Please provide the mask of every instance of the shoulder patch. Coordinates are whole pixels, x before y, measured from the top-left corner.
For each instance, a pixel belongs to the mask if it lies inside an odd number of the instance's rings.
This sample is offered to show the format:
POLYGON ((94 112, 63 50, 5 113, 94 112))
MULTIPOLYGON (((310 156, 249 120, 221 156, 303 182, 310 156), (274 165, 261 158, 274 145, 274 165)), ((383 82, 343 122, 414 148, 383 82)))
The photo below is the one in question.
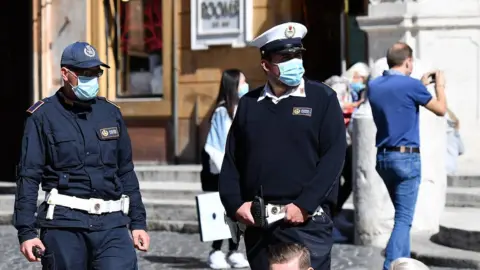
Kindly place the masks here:
POLYGON ((120 106, 115 103, 111 101, 106 98, 105 97, 105 101, 111 104, 119 109, 120 109, 120 106))
POLYGON ((32 114, 39 108, 43 105, 45 104, 45 102, 41 100, 38 101, 27 109, 27 112, 31 114, 32 114))

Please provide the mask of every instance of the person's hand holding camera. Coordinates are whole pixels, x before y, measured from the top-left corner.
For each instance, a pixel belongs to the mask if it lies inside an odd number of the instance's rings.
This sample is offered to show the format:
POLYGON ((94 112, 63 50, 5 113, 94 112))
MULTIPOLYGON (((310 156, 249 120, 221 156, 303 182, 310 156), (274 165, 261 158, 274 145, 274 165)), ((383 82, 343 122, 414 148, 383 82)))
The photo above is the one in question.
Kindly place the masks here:
POLYGON ((436 71, 431 71, 424 74, 421 79, 422 84, 426 86, 430 84, 435 82, 436 71))
POLYGON ((439 70, 435 72, 435 86, 438 87, 444 87, 445 85, 445 79, 444 72, 439 70))

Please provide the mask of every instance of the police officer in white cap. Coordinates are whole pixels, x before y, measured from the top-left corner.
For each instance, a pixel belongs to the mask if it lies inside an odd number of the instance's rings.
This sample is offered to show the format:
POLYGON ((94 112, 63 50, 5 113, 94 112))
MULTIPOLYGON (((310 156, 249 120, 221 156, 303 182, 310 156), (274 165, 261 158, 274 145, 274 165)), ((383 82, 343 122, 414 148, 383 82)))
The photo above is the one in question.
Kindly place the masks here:
POLYGON ((333 243, 331 233, 332 229, 331 210, 335 208, 339 178, 343 165, 346 146, 345 128, 341 109, 334 91, 324 84, 304 78, 304 69, 302 59, 303 48, 302 39, 307 33, 306 27, 298 23, 284 23, 267 31, 252 41, 251 45, 258 47, 261 53, 260 64, 268 79, 267 83, 243 96, 239 103, 236 115, 229 134, 219 182, 220 197, 229 217, 247 225, 245 241, 249 263, 253 270, 269 269, 268 258, 268 245, 293 242, 305 245, 311 252, 312 267, 316 270, 330 269, 331 251, 333 243), (265 212, 270 220, 283 213, 284 219, 273 223, 259 224, 257 211, 250 211, 258 208, 260 196, 266 205, 265 212))

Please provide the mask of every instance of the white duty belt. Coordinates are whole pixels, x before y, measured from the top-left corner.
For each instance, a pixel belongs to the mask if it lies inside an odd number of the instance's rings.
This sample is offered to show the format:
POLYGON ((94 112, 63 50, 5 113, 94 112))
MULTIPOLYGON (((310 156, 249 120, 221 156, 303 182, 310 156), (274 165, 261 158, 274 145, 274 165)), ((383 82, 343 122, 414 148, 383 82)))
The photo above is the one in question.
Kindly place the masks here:
MULTIPOLYGON (((267 223, 270 224, 275 223, 275 222, 285 218, 285 205, 281 205, 267 204, 266 207, 267 223)), ((320 206, 319 205, 312 215, 309 215, 310 218, 323 215, 325 213, 322 207, 320 206)))
POLYGON ((53 188, 51 191, 46 194, 46 198, 45 200, 48 205, 48 208, 46 218, 48 220, 53 220, 54 209, 56 205, 67 207, 71 209, 86 211, 90 214, 99 215, 107 213, 117 212, 122 211, 126 215, 128 214, 130 201, 128 195, 122 195, 120 199, 115 201, 111 200, 105 201, 105 200, 93 198, 89 199, 84 199, 66 195, 59 194, 57 189, 53 188))

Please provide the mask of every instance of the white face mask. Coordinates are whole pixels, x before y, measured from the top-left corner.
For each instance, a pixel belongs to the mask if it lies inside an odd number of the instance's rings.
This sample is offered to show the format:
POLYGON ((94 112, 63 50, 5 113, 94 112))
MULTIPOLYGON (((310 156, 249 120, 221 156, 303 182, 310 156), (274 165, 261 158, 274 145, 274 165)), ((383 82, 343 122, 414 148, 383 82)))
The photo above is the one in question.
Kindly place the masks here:
POLYGON ((249 87, 248 83, 246 83, 242 84, 239 88, 238 93, 238 97, 240 98, 244 95, 249 92, 249 87))

